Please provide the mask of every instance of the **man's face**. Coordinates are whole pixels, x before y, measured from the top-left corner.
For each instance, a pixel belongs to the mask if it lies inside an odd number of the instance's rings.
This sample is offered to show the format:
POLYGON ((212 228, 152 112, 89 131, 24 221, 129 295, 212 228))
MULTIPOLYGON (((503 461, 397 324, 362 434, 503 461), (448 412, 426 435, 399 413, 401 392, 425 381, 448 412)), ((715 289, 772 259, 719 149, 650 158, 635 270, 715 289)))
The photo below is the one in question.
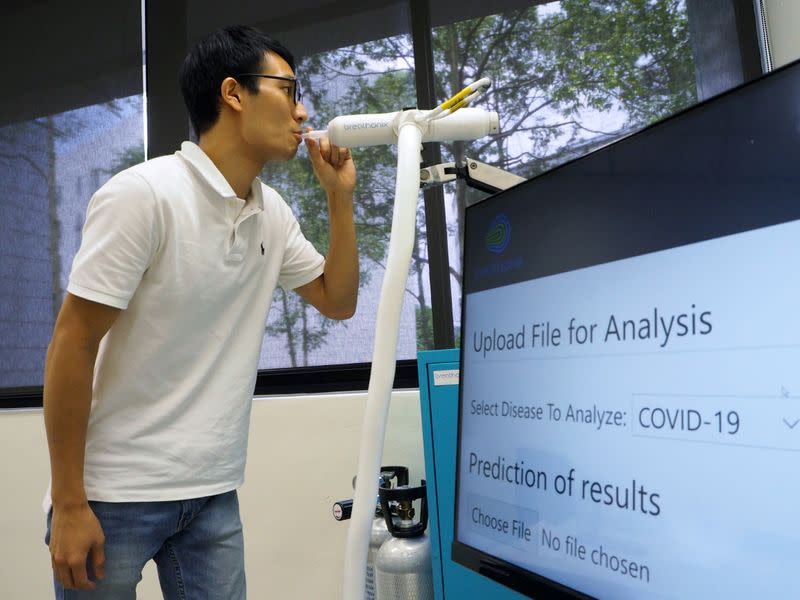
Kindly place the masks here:
MULTIPOLYGON (((245 143, 254 150, 262 161, 284 161, 293 158, 301 141, 302 125, 309 117, 301 102, 295 103, 294 89, 295 83, 285 80, 255 77, 253 79, 259 90, 257 94, 243 93, 242 133, 245 143)), ((294 74, 288 63, 283 58, 268 52, 259 72, 265 75, 294 78, 294 74)))

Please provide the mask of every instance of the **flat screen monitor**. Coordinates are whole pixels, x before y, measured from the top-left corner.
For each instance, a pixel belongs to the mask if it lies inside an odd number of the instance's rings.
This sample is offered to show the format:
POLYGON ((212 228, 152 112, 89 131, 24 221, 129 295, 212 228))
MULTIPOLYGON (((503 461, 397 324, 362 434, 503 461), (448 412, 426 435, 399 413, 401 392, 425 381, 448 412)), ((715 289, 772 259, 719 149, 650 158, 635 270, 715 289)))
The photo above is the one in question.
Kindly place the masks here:
POLYGON ((454 560, 528 596, 541 599, 674 600, 800 598, 800 64, 794 63, 465 209, 460 391, 454 560))

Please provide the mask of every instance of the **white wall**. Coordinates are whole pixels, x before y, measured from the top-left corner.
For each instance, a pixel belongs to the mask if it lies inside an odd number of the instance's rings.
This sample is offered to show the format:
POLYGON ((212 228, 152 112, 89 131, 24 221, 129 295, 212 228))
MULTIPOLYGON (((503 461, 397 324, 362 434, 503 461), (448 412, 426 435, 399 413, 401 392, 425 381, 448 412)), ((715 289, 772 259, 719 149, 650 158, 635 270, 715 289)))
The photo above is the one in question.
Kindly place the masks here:
MULTIPOLYGON (((245 486, 239 492, 245 535, 248 597, 289 600, 330 599, 339 597, 347 523, 336 522, 330 513, 333 501, 352 497, 352 478, 355 472, 366 393, 257 398, 253 410, 245 486)), ((0 413, 0 479, 2 486, 0 521, 0 597, 4 600, 53 599, 49 555, 44 544, 44 517, 39 506, 50 473, 41 411, 0 413)), ((424 477, 424 468, 418 391, 393 392, 383 463, 408 465, 413 483, 424 477)), ((162 598, 152 563, 147 569, 137 597, 146 600, 162 598)))
POLYGON ((800 0, 766 0, 765 4, 769 33, 771 40, 771 48, 773 55, 773 66, 776 68, 800 57, 800 36, 798 36, 798 28, 800 24, 800 0))

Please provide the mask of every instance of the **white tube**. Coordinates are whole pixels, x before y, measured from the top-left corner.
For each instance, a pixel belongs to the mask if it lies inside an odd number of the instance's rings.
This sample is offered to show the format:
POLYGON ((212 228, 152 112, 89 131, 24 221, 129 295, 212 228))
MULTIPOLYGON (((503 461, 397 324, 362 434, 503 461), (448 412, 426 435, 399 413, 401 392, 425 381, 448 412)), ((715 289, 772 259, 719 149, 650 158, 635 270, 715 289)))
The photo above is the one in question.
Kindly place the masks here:
POLYGON ((370 535, 378 486, 378 480, 396 361, 396 352, 400 318, 414 242, 417 204, 419 195, 422 127, 410 119, 405 119, 399 126, 397 179, 387 265, 378 306, 372 363, 367 402, 363 421, 353 511, 349 525, 344 567, 343 600, 363 600, 365 595, 365 574, 370 535))
MULTIPOLYGON (((403 122, 407 113, 414 113, 418 111, 402 111, 389 113, 338 116, 329 122, 327 128, 330 141, 339 146, 352 147, 398 143, 398 122, 403 122)), ((476 139, 499 131, 499 118, 497 113, 478 108, 463 108, 450 115, 428 122, 422 137, 422 142, 450 141, 476 139)))
POLYGON ((426 134, 422 137, 422 142, 437 142, 478 139, 487 135, 499 133, 499 117, 497 112, 476 108, 462 108, 451 115, 430 121, 426 134))
POLYGON ((313 130, 301 134, 302 139, 312 138, 318 140, 328 135, 327 130, 313 130))
POLYGON ((394 122, 398 114, 396 111, 391 113, 348 115, 337 116, 328 123, 327 130, 330 141, 336 145, 350 147, 380 145, 397 143, 398 138, 394 122))

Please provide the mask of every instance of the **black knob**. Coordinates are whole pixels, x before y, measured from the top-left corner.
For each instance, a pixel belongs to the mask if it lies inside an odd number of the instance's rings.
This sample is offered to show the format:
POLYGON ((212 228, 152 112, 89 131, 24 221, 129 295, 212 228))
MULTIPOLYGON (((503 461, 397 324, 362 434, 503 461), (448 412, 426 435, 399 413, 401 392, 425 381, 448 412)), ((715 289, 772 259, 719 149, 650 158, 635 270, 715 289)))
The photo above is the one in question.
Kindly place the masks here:
POLYGON ((337 521, 341 521, 345 520, 350 519, 352 512, 353 502, 352 498, 347 500, 342 500, 334 503, 332 511, 334 517, 337 521))

